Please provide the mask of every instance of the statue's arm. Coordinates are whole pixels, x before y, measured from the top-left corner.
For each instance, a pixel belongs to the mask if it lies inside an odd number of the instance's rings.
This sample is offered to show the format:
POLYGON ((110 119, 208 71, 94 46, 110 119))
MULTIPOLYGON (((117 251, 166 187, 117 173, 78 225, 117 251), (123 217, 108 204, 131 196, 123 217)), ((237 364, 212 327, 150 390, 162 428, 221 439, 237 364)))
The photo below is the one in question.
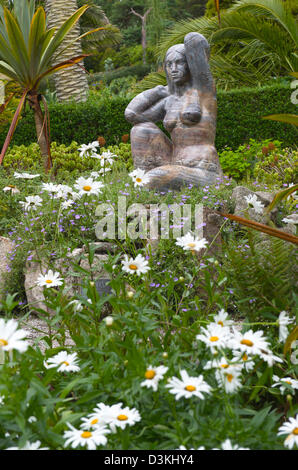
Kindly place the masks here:
POLYGON ((125 111, 125 118, 130 122, 134 124, 145 122, 156 122, 162 120, 165 114, 165 102, 169 94, 167 89, 168 88, 160 85, 152 89, 148 90, 141 93, 134 98, 127 107, 125 111))
POLYGON ((209 64, 210 47, 206 38, 202 35, 198 33, 193 32, 186 35, 184 41, 185 48, 188 65, 191 73, 193 86, 198 89, 202 91, 207 92, 216 93, 214 83, 210 69, 209 64))

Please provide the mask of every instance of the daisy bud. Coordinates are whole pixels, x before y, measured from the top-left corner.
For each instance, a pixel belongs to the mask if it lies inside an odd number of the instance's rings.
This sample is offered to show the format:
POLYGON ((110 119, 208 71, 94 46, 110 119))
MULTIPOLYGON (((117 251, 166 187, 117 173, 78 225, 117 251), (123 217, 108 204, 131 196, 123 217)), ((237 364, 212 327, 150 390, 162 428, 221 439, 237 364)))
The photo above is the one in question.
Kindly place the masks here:
POLYGON ((92 287, 96 286, 95 285, 94 281, 90 281, 90 286, 92 287))
POLYGON ((180 282, 182 282, 186 279, 184 277, 180 276, 179 279, 180 282))
POLYGON ((132 291, 127 291, 127 297, 129 298, 133 298, 134 294, 132 291))
POLYGON ((292 397, 289 393, 288 395, 286 395, 287 402, 291 405, 292 401, 292 397))
POLYGON ((106 326, 112 326, 114 321, 113 317, 111 316, 106 316, 104 320, 106 324, 106 326))
POLYGON ((168 354, 169 353, 165 352, 162 354, 163 358, 168 358, 168 354))
POLYGON ((128 364, 128 360, 125 360, 124 363, 125 366, 129 365, 128 364))
POLYGON ((218 266, 219 264, 218 260, 215 260, 214 263, 215 266, 218 266))

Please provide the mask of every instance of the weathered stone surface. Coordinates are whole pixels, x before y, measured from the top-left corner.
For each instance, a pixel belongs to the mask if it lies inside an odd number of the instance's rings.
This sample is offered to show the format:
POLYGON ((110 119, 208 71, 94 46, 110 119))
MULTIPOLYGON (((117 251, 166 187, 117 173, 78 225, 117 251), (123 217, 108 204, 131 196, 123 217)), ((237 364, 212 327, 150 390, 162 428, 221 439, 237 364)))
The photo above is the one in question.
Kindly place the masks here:
MULTIPOLYGON (((92 277, 95 282, 102 279, 107 280, 110 278, 108 273, 104 270, 103 265, 108 259, 108 255, 101 255, 95 254, 93 264, 91 268, 82 248, 74 249, 64 260, 57 260, 52 268, 52 270, 59 272, 61 276, 65 281, 65 290, 68 296, 71 297, 81 293, 82 283, 81 276, 75 276, 70 274, 75 270, 71 263, 76 262, 84 269, 92 273, 92 277)), ((38 308, 45 309, 43 290, 43 288, 36 285, 39 275, 47 272, 49 268, 44 259, 40 262, 32 261, 26 263, 25 278, 25 288, 28 304, 30 308, 33 311, 38 308)))
MULTIPOLYGON (((245 197, 250 196, 256 195, 258 199, 265 207, 269 205, 272 201, 274 197, 274 193, 264 192, 261 191, 255 192, 243 186, 238 186, 233 190, 232 197, 235 203, 235 207, 234 214, 241 217, 245 217, 247 210, 249 218, 257 222, 265 224, 267 223, 267 217, 263 215, 263 213, 260 214, 255 211, 254 208, 248 208, 248 204, 245 197)), ((271 214, 271 218, 275 219, 274 218, 275 210, 271 214)))
POLYGON ((163 190, 170 188, 177 189, 186 184, 204 185, 215 183, 217 177, 222 177, 222 172, 214 143, 215 139, 217 106, 215 87, 208 62, 210 53, 209 45, 205 37, 198 33, 193 32, 186 35, 184 39, 184 44, 178 44, 170 48, 167 52, 165 60, 165 68, 168 85, 155 87, 136 96, 127 107, 125 113, 126 119, 134 125, 131 132, 131 141, 132 153, 135 167, 145 170, 149 179, 148 188, 163 190), (154 124, 162 120, 165 128, 169 132, 171 140, 154 124))
POLYGON ((9 238, 1 237, 0 238, 0 300, 4 295, 5 289, 4 280, 4 276, 7 272, 7 266, 8 264, 7 255, 12 251, 13 247, 13 243, 9 238))

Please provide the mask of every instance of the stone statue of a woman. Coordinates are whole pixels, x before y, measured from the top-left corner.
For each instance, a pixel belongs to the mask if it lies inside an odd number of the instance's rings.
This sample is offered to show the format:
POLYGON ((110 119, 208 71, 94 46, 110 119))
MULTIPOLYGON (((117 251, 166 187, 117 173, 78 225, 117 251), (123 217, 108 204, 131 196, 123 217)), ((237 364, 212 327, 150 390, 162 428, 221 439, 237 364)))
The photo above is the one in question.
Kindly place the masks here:
POLYGON ((195 32, 185 35, 184 44, 179 44, 172 47, 167 51, 165 59, 165 68, 168 86, 157 86, 138 95, 132 100, 126 109, 125 114, 126 119, 134 125, 131 131, 131 139, 132 153, 135 167, 145 170, 149 180, 148 187, 158 189, 179 188, 184 184, 204 185, 216 183, 216 178, 222 176, 222 171, 214 144, 216 129, 216 118, 217 110, 216 91, 208 63, 210 51, 209 45, 205 37, 195 32), (171 136, 170 140, 155 123, 163 120, 164 126, 171 136))

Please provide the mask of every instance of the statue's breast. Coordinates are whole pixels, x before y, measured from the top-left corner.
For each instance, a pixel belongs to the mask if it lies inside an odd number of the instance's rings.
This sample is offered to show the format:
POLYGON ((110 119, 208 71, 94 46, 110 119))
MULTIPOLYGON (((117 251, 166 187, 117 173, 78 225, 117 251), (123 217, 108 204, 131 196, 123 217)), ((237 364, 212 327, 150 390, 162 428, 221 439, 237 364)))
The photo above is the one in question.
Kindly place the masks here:
POLYGON ((166 109, 165 107, 166 112, 165 117, 163 123, 166 130, 170 132, 176 127, 192 126, 200 122, 202 114, 200 105, 198 100, 190 101, 189 96, 177 97, 172 96, 167 100, 166 109))

